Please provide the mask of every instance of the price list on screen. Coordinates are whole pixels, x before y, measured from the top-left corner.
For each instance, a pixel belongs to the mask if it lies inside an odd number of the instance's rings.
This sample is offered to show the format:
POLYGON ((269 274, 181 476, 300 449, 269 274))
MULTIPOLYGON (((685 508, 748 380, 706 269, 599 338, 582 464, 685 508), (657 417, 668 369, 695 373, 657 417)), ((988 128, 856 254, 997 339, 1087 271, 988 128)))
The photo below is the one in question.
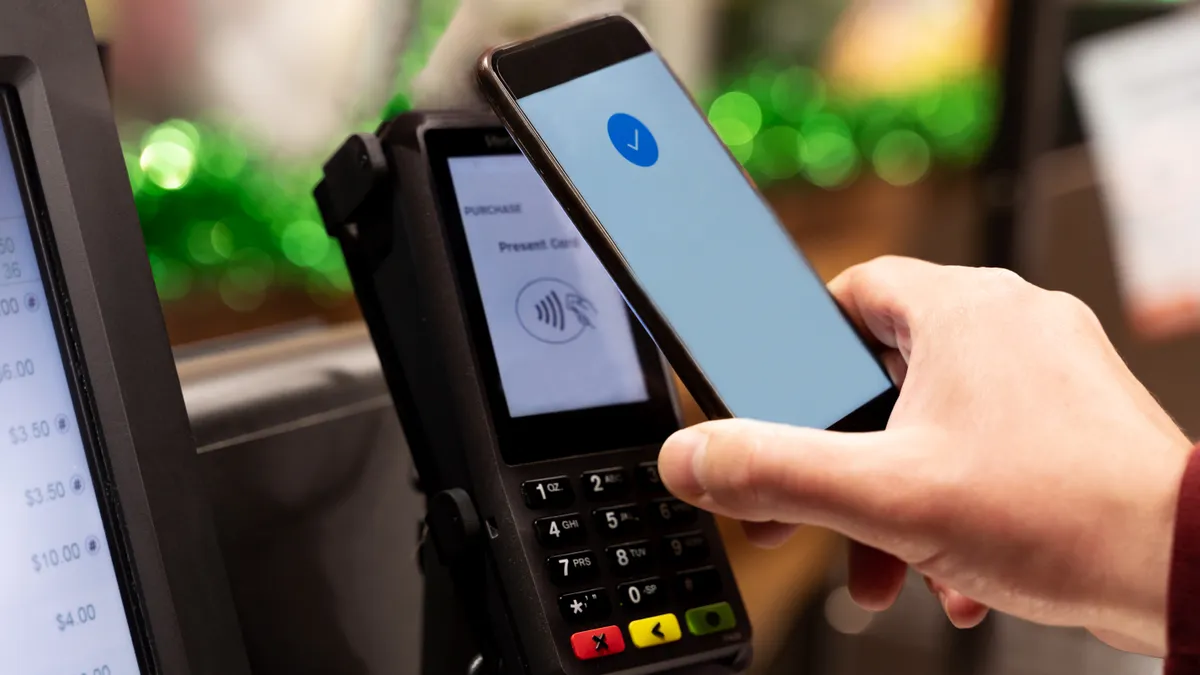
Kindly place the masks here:
POLYGON ((54 318, 5 136, 0 132, 0 652, 4 661, 3 671, 31 675, 135 675, 140 672, 127 617, 69 381, 67 363, 59 347, 54 318))

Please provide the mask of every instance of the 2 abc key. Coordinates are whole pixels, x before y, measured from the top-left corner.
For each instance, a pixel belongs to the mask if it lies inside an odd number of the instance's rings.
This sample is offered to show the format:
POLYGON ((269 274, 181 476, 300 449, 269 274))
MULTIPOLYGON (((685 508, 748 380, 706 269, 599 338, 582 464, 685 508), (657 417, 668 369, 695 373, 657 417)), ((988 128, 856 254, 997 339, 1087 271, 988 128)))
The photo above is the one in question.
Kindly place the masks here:
POLYGON ((624 498, 630 491, 630 482, 628 474, 624 469, 619 467, 586 472, 581 476, 584 494, 590 501, 601 501, 624 498))

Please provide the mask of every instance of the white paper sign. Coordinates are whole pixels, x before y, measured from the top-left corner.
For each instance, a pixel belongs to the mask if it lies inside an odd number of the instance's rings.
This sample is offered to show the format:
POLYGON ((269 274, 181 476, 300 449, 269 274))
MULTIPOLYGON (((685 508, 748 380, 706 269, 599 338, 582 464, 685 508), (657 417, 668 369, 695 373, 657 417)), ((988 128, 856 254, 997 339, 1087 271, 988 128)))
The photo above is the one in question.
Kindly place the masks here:
POLYGON ((1083 120, 1088 131, 1103 195, 1110 215, 1118 274, 1133 328, 1144 336, 1163 337, 1200 329, 1200 12, 1182 11, 1085 41, 1070 55, 1069 68, 1083 120))

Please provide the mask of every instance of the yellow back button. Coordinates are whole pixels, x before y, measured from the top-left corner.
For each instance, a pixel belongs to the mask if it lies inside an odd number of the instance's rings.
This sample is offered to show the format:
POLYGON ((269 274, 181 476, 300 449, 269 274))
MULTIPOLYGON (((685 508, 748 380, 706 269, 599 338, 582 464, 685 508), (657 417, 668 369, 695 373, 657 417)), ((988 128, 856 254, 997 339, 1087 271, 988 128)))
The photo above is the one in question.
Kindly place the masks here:
POLYGON ((644 648, 656 646, 680 640, 682 635, 680 625, 674 614, 664 614, 664 615, 641 619, 630 623, 628 627, 632 641, 637 648, 644 648))

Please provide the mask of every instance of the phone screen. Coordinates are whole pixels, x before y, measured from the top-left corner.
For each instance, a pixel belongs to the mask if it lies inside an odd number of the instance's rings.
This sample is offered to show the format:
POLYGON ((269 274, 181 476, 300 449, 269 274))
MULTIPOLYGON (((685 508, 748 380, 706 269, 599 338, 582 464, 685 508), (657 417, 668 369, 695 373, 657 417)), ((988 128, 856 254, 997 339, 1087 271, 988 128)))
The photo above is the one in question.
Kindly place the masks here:
POLYGON ((677 335, 734 416, 827 429, 892 388, 889 377, 839 309, 825 287, 657 54, 648 52, 518 99, 517 103, 624 258, 634 278, 677 335))

